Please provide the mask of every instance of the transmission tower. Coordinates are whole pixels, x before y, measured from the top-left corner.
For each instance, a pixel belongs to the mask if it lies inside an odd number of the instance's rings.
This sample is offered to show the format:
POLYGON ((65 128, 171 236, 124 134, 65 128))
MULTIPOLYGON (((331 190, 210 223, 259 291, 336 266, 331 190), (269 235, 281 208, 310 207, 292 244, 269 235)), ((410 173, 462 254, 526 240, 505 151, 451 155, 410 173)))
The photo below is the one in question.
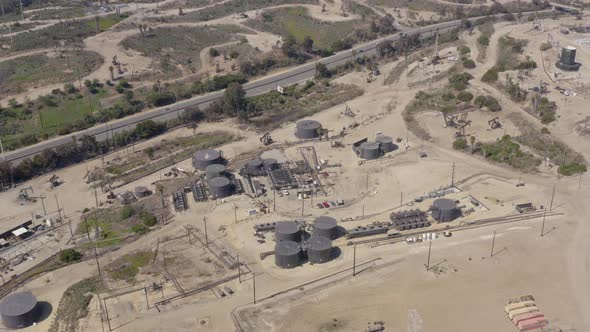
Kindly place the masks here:
POLYGON ((410 332, 423 332, 423 321, 420 315, 416 309, 411 309, 409 310, 408 311, 408 326, 407 331, 410 332))

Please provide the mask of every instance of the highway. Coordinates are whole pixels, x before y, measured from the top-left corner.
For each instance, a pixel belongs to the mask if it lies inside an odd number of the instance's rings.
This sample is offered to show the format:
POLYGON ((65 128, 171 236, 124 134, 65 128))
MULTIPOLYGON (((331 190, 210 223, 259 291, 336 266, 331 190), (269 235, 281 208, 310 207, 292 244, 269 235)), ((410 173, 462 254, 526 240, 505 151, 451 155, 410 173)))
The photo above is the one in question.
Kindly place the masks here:
MULTIPOLYGON (((94 135, 98 141, 103 141, 112 136, 112 133, 133 129, 137 123, 148 119, 159 121, 174 119, 188 106, 198 106, 202 109, 224 95, 222 90, 208 94, 198 96, 169 105, 165 107, 151 109, 137 114, 62 136, 57 137, 9 152, 6 152, 4 157, 6 161, 13 162, 38 154, 45 150, 53 148, 72 142, 72 136, 81 137, 85 135, 94 135)), ((248 96, 255 96, 274 90, 279 86, 287 86, 314 78, 315 72, 315 61, 292 68, 288 71, 268 76, 242 85, 248 96)), ((388 40, 397 42, 400 38, 400 32, 366 43, 357 46, 353 48, 319 60, 330 69, 344 64, 353 58, 355 52, 357 56, 375 56, 378 43, 388 40)), ((460 26, 462 21, 456 20, 436 24, 425 27, 404 29, 401 33, 412 35, 420 34, 423 38, 433 35, 436 31, 443 33, 460 26)), ((473 22, 480 17, 468 19, 473 22)), ((526 12, 524 16, 535 12, 526 12)))

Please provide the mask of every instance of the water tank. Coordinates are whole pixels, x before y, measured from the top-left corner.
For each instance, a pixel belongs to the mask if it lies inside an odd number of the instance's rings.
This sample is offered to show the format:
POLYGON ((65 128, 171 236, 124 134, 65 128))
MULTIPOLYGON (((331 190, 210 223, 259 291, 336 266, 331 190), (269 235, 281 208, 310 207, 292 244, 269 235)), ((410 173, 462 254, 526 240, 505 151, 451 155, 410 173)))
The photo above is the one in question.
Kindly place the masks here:
POLYGON ((137 198, 139 198, 148 196, 152 193, 151 192, 146 186, 137 186, 136 188, 135 186, 134 193, 137 198))
POLYGON ((434 219, 440 222, 449 222, 459 217, 461 212, 457 207, 455 201, 448 199, 442 198, 434 201, 432 208, 432 215, 434 219))
POLYGON ((365 142, 360 145, 359 150, 360 148, 360 158, 365 159, 375 159, 379 158, 380 154, 380 146, 378 143, 372 142, 365 142))
POLYGON ((277 242, 286 241, 301 242, 301 231, 300 227, 296 222, 292 221, 284 221, 276 223, 275 232, 275 238, 277 242))
POLYGON ((302 120, 297 122, 295 135, 301 139, 309 139, 316 138, 320 136, 320 131, 322 127, 320 123, 316 121, 312 120, 302 120))
POLYGON ((270 171, 270 170, 274 170, 278 167, 278 163, 276 159, 270 158, 268 158, 263 160, 263 164, 266 169, 270 171))
POLYGON ((233 187, 230 180, 226 177, 214 177, 208 181, 209 190, 210 194, 216 198, 223 198, 232 195, 233 191, 233 187))
POLYGON ((208 149, 200 150, 195 153, 193 157, 193 166, 197 169, 201 170, 205 170, 207 166, 214 164, 222 164, 222 157, 220 152, 216 150, 208 149))
POLYGON ((308 259, 311 264, 319 264, 327 262, 331 260, 332 256, 332 241, 328 238, 321 236, 316 236, 314 235, 309 238, 307 242, 307 253, 308 259))
POLYGON ((209 180, 216 177, 223 177, 226 169, 224 165, 220 164, 214 164, 207 166, 205 170, 207 179, 209 180))
POLYGON ((22 292, 20 293, 13 293, 4 298, 0 305, 0 313, 4 326, 10 328, 21 328, 29 326, 38 321, 40 317, 40 309, 37 303, 35 296, 29 292, 22 292))
POLYGON ((320 236, 325 237, 332 240, 336 238, 338 234, 337 233, 337 222, 334 218, 326 216, 320 216, 315 220, 313 232, 313 236, 320 236))
POLYGON ((378 135, 376 139, 376 143, 380 144, 381 152, 386 153, 393 151, 397 149, 397 145, 396 145, 391 137, 382 135, 378 135))
POLYGON ((300 265, 302 257, 301 247, 300 247, 299 243, 291 241, 282 241, 276 243, 275 248, 275 263, 278 267, 283 268, 293 268, 300 265))
POLYGON ((253 173, 257 172, 262 168, 263 164, 263 160, 261 159, 255 159, 248 161, 246 164, 246 170, 253 173))
POLYGON ((562 50, 560 60, 561 63, 568 65, 574 65, 575 63, 576 51, 576 47, 566 46, 562 48, 562 50))

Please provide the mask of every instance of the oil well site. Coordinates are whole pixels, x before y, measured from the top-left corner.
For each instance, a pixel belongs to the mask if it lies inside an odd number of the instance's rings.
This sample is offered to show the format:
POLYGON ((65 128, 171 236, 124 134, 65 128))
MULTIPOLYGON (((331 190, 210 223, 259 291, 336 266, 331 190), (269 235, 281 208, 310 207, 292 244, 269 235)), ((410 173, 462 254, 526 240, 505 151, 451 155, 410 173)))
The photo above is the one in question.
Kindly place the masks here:
POLYGON ((583 2, 394 0, 340 0, 204 1, 188 0, 83 2, 54 0, 0 2, 0 330, 63 332, 90 331, 290 331, 335 332, 590 331, 590 223, 590 186, 586 171, 590 154, 590 117, 586 101, 590 96, 590 22, 583 2))

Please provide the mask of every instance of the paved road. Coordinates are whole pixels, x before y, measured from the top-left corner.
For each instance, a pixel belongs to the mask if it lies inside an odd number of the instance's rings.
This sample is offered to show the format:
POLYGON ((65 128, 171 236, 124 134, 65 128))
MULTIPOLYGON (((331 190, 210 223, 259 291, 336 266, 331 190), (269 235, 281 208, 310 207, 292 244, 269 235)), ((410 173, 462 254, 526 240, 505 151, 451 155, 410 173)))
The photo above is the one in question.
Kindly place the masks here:
MULTIPOLYGON (((15 162, 25 158, 33 156, 47 149, 54 148, 72 141, 72 136, 94 135, 99 142, 105 140, 114 133, 133 128, 139 122, 150 119, 160 121, 174 119, 182 112, 185 107, 195 105, 203 108, 223 96, 223 90, 199 96, 170 105, 166 107, 152 109, 121 119, 63 136, 58 137, 10 152, 5 153, 5 161, 15 162)), ((314 78, 315 72, 315 63, 311 62, 294 68, 288 71, 263 78, 243 85, 247 96, 255 96, 274 90, 279 86, 287 86, 314 78)), ((343 51, 332 56, 324 58, 318 61, 330 68, 342 65, 351 60, 355 51, 358 56, 376 54, 376 46, 385 40, 396 41, 400 39, 400 32, 392 35, 357 46, 351 50, 343 51)), ((419 34, 423 37, 432 36, 437 30, 440 34, 462 25, 460 19, 431 25, 426 27, 404 29, 403 33, 409 35, 419 34)), ((470 18, 471 22, 479 18, 470 18)), ((534 13, 530 12, 522 15, 534 13)))

